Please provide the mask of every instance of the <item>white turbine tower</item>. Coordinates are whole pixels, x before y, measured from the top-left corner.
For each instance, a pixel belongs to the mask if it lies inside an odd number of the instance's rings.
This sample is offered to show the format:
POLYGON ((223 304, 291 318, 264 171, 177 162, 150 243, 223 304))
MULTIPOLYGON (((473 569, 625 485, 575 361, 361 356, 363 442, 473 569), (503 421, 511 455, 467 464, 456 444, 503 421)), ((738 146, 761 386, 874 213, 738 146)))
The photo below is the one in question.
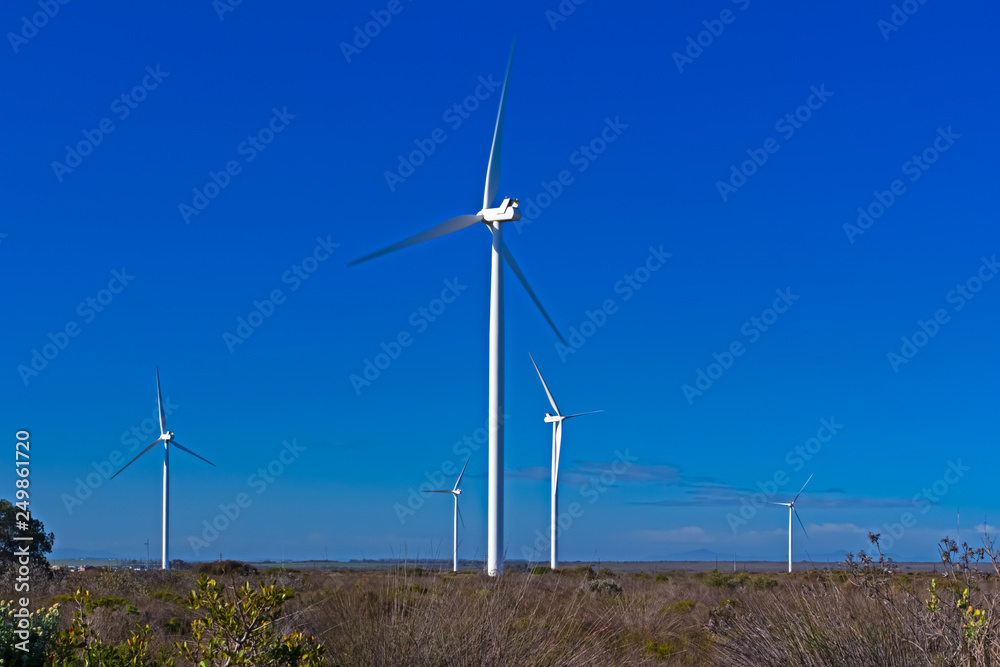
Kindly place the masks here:
POLYGON ((512 45, 504 82, 487 172, 482 209, 476 214, 458 216, 416 235, 351 262, 350 267, 397 250, 460 230, 478 223, 486 223, 492 236, 489 353, 489 413, 488 525, 487 572, 492 576, 501 574, 503 565, 503 501, 504 439, 503 422, 504 370, 503 265, 506 262, 565 346, 566 342, 548 315, 503 241, 502 223, 519 220, 518 199, 504 198, 497 208, 489 208, 497 194, 501 157, 501 144, 506 97, 514 49, 512 45))
POLYGON ((808 537, 805 527, 801 520, 797 511, 795 510, 794 505, 804 489, 814 475, 810 475, 806 482, 790 503, 786 503, 772 502, 772 504, 787 506, 789 510, 788 527, 788 572, 792 573, 792 515, 794 514, 796 518, 799 522, 804 534, 808 537))
MULTIPOLYGON (((430 490, 424 492, 433 493, 449 493, 453 495, 454 501, 454 517, 453 540, 453 571, 457 572, 457 566, 458 562, 457 555, 457 536, 458 522, 461 517, 461 513, 458 504, 458 498, 462 492, 459 486, 470 459, 467 459, 466 463, 459 475, 452 490, 430 490)), ((462 524, 464 528, 464 519, 462 519, 462 524)))
POLYGON ((557 546, 558 528, 558 472, 561 449, 562 431, 562 423, 568 419, 589 414, 595 414, 603 411, 594 411, 569 415, 562 415, 550 390, 533 358, 529 353, 531 360, 542 383, 549 401, 556 415, 546 413, 544 421, 553 425, 551 476, 551 528, 550 545, 551 549, 550 564, 551 569, 556 569, 558 565, 558 550, 557 546))
POLYGON ((164 409, 161 394, 158 367, 156 371, 159 421, 161 433, 160 437, 140 453, 111 477, 112 479, 160 442, 163 442, 164 449, 163 470, 162 551, 162 569, 169 569, 168 547, 169 529, 169 448, 171 444, 184 451, 214 466, 211 462, 176 442, 173 432, 166 429, 164 409))

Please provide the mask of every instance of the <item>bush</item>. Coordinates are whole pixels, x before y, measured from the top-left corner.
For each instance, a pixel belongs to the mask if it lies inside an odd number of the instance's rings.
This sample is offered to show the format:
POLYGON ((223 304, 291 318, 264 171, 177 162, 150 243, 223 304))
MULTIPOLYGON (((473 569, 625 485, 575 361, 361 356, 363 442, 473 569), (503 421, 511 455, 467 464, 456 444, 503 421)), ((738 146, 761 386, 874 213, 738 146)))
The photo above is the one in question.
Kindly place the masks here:
POLYGON ((215 576, 219 576, 225 574, 234 574, 240 576, 246 576, 258 574, 258 570, 252 566, 239 561, 230 560, 201 563, 195 568, 198 573, 215 576))
POLYGON ((622 587, 616 582, 610 579, 588 579, 583 582, 579 589, 580 591, 603 595, 616 596, 621 595, 623 591, 622 587))
POLYGON ((721 572, 718 570, 714 570, 704 575, 704 583, 711 587, 729 587, 731 584, 731 578, 727 573, 721 572))
POLYGON ((662 613, 667 615, 684 613, 691 610, 696 606, 695 602, 684 600, 673 603, 663 608, 662 613))
POLYGON ((535 566, 530 569, 530 574, 535 575, 541 575, 546 574, 552 572, 551 568, 547 566, 535 566))
POLYGON ((768 576, 760 574, 750 578, 751 587, 757 590, 772 590, 778 586, 778 581, 768 576))
POLYGON ((18 634, 18 619, 14 617, 17 607, 11 603, 0 601, 0 665, 15 665, 27 667, 40 667, 44 664, 50 643, 56 633, 59 623, 59 606, 54 605, 43 613, 41 609, 34 613, 29 613, 28 621, 29 625, 27 639, 18 634), (24 652, 21 647, 28 650, 24 652))

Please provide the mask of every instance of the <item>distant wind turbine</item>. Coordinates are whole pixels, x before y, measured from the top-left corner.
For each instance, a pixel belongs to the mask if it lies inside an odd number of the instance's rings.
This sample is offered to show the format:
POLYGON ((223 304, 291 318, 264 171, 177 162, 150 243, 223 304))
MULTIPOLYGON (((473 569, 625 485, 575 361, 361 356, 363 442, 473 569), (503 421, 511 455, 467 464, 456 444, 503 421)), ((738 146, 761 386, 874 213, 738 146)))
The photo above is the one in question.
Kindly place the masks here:
MULTIPOLYGON (((424 492, 433 493, 449 493, 453 495, 454 501, 454 517, 453 540, 453 571, 457 573, 457 566, 458 562, 457 555, 457 534, 458 522, 461 517, 461 513, 458 504, 458 498, 462 492, 459 486, 470 459, 467 459, 466 463, 457 479, 453 489, 449 490, 429 490, 424 492)), ((464 517, 462 523, 464 529, 464 517)))
POLYGON ((111 477, 112 480, 126 468, 159 443, 163 442, 164 451, 163 470, 162 561, 162 569, 169 569, 168 547, 169 529, 169 448, 171 444, 184 451, 214 466, 211 462, 176 442, 173 432, 166 429, 165 416, 161 394, 158 367, 156 371, 159 421, 161 433, 160 437, 140 453, 111 477))
POLYGON ((498 191, 501 160, 501 147, 506 98, 514 48, 512 44, 504 81, 488 165, 481 211, 477 213, 457 216, 416 235, 350 262, 349 267, 389 253, 481 223, 486 225, 492 236, 489 346, 489 406, 488 415, 489 435, 487 569, 490 576, 501 575, 503 566, 504 444, 503 404, 504 400, 504 347, 503 266, 506 262, 563 344, 565 340, 543 307, 503 240, 502 223, 520 220, 521 216, 516 198, 505 197, 498 207, 491 208, 498 191))
POLYGON ((788 572, 792 573, 792 530, 793 526, 792 521, 792 515, 794 514, 807 538, 809 537, 804 525, 801 520, 797 511, 795 510, 794 505, 804 489, 814 475, 810 475, 806 482, 790 503, 771 502, 773 504, 785 506, 789 507, 788 542, 788 572))
POLYGON ((558 568, 558 550, 557 546, 558 528, 558 472, 561 449, 562 429, 563 421, 575 417, 602 412, 604 410, 567 415, 562 415, 552 394, 537 365, 529 353, 531 360, 542 383, 549 401, 556 415, 546 413, 544 421, 553 425, 551 476, 551 533, 550 546, 551 550, 550 565, 552 569, 558 568))

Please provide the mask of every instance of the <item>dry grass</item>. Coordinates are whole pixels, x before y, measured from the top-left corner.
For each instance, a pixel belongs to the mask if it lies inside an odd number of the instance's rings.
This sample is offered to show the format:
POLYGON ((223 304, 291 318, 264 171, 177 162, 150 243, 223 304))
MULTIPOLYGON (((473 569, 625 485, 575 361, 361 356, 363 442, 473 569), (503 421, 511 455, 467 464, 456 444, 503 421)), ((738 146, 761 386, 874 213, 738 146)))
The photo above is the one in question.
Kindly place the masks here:
MULTIPOLYGON (((752 576, 742 573, 595 574, 590 568, 535 574, 514 571, 496 579, 477 573, 454 573, 405 568, 387 571, 316 571, 252 574, 222 574, 216 578, 230 585, 263 579, 296 589, 296 598, 285 607, 284 630, 299 629, 324 644, 331 665, 495 666, 524 665, 1000 665, 1000 589, 995 578, 959 571, 937 579, 938 611, 927 609, 931 575, 894 574, 874 567, 847 572, 752 576), (983 610, 985 623, 970 634, 961 602, 964 587, 971 587, 967 606, 983 610)), ((110 604, 95 611, 94 628, 109 640, 123 641, 137 622, 152 626, 154 648, 184 639, 196 614, 183 603, 194 584, 194 571, 71 573, 50 585, 48 603, 82 585, 96 597, 125 598, 135 609, 110 604)))

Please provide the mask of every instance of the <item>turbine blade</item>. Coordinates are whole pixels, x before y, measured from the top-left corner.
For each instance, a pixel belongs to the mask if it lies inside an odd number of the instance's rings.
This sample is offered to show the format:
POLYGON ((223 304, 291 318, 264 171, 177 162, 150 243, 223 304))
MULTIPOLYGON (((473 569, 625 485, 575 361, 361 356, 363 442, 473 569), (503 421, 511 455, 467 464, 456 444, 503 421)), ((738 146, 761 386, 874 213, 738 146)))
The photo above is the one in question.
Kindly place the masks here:
POLYGON ((551 392, 538 367, 530 353, 529 356, 543 385, 549 401, 556 414, 561 416, 561 413, 551 392))
POLYGON ((501 147, 505 107, 507 90, 516 40, 516 38, 512 43, 501 96, 500 108, 498 113, 488 166, 486 182, 484 192, 483 209, 489 208, 495 197, 498 187, 501 162, 501 147))
POLYGON ((810 475, 806 482, 800 490, 800 491, 795 497, 792 501, 792 505, 797 500, 806 486, 812 478, 813 475, 810 475))
POLYGON ((802 521, 799 515, 798 511, 793 508, 792 511, 799 522, 804 534, 808 539, 808 534, 802 521))
POLYGON ((592 411, 570 415, 566 416, 565 419, 568 419, 581 416, 592 414, 601 413, 605 411, 603 410, 599 410, 597 411, 592 411))
POLYGON ((471 459, 471 455, 467 460, 465 465, 464 465, 462 470, 459 475, 453 488, 453 490, 458 490, 461 480, 468 465, 471 459))
POLYGON ((409 246, 413 245, 460 230, 482 221, 481 215, 462 215, 448 220, 425 231, 375 252, 350 262, 347 266, 353 266, 409 246))
POLYGON ((501 248, 504 258, 528 293, 531 298, 564 346, 566 342, 556 326, 545 310, 537 296, 532 289, 523 273, 520 269, 506 245, 501 240, 501 248))
POLYGON ((463 528, 465 528, 464 519, 461 512, 460 507, 457 503, 457 500, 456 502, 456 507, 459 519, 463 528))
POLYGON ((453 491, 449 490, 424 490, 424 492, 429 493, 453 493, 453 491))
POLYGON ((166 433, 165 416, 161 394, 160 385, 160 381, 157 366, 156 370, 157 388, 158 409, 159 413, 159 419, 161 434, 166 433))
POLYGON ((171 444, 175 445, 180 449, 206 462, 215 467, 215 464, 202 457, 189 449, 180 445, 176 440, 170 440, 171 444))
POLYGON ((159 438, 141 452, 128 463, 124 466, 109 479, 112 479, 122 472, 126 468, 147 452, 154 446, 161 441, 159 438))

